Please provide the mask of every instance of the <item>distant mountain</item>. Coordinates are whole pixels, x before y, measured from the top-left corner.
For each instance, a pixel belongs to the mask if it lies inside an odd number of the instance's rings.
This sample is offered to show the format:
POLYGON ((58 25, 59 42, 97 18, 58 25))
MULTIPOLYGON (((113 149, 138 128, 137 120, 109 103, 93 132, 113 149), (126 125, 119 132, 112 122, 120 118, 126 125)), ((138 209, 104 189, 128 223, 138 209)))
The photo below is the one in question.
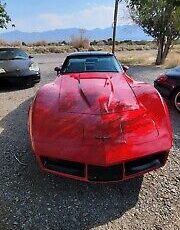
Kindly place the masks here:
MULTIPOLYGON (((78 28, 71 28, 69 29, 59 29, 50 31, 42 32, 32 32, 32 33, 17 31, 2 33, 0 35, 0 39, 8 41, 16 41, 33 42, 43 40, 50 42, 64 41, 69 41, 71 37, 76 35, 80 32, 78 28)), ((118 26, 117 29, 117 39, 118 41, 129 40, 137 41, 142 40, 152 40, 152 38, 144 33, 142 29, 137 25, 125 25, 123 26, 118 26)), ((90 40, 100 40, 107 39, 111 37, 112 37, 112 28, 108 27, 110 28, 101 29, 97 28, 98 29, 87 30, 86 35, 87 36, 88 36, 90 40)))

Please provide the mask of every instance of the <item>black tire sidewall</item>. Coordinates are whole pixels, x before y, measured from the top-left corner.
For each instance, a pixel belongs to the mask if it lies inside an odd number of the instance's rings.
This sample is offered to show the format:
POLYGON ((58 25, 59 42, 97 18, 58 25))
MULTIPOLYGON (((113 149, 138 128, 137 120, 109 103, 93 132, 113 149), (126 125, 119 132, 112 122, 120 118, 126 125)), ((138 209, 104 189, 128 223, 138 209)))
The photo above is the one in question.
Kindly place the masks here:
POLYGON ((175 90, 174 94, 173 92, 173 97, 172 98, 173 104, 176 110, 180 113, 180 112, 176 107, 175 103, 175 99, 177 94, 180 93, 180 88, 176 89, 178 90, 175 90))

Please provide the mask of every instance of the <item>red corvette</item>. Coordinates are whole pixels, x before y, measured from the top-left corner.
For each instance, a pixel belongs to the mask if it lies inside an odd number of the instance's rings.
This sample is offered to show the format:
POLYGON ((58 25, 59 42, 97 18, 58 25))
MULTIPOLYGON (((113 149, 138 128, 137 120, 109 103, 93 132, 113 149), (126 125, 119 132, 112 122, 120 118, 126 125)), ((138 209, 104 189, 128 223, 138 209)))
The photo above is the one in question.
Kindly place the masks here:
POLYGON ((123 180, 135 177, 160 167, 164 165, 166 161, 172 145, 172 130, 168 110, 166 105, 160 95, 153 86, 145 83, 135 81, 128 76, 126 72, 126 68, 119 63, 113 54, 101 52, 90 52, 86 53, 82 52, 69 55, 61 68, 56 68, 58 75, 55 81, 44 86, 39 90, 30 108, 29 117, 29 128, 32 147, 39 165, 42 170, 54 174, 84 181, 95 182, 106 182, 123 180))

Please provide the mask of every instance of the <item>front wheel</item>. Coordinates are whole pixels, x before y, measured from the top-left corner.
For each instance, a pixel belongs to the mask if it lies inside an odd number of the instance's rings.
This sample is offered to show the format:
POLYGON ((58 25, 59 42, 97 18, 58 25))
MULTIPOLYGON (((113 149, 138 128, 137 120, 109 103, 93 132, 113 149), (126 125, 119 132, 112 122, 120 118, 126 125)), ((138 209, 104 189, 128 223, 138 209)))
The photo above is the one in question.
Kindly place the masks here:
POLYGON ((180 89, 176 90, 173 96, 173 101, 174 105, 178 112, 180 112, 180 89))

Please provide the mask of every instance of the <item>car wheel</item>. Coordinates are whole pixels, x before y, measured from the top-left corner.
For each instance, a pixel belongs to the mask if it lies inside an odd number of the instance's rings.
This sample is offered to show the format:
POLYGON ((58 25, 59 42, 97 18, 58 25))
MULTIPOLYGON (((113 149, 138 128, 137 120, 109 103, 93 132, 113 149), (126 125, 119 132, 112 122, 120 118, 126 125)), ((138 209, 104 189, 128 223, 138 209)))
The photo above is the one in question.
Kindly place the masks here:
POLYGON ((180 112, 180 89, 176 90, 173 97, 173 101, 174 105, 178 112, 180 112))

